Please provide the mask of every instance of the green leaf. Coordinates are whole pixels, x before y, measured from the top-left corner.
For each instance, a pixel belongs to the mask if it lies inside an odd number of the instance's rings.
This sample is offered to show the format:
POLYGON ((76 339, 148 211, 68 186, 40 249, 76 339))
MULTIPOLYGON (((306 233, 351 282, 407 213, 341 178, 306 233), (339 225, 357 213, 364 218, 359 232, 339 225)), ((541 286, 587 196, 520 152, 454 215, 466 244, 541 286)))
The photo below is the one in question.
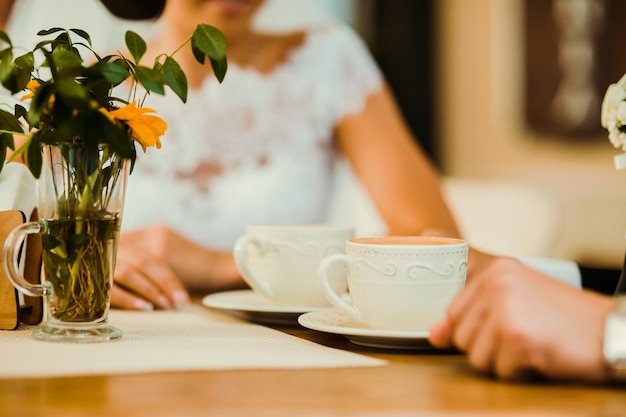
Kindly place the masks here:
MULTIPOLYGON (((16 116, 4 110, 0 110, 0 129, 13 132, 22 133, 23 129, 16 116)), ((13 134, 9 133, 0 133, 0 171, 2 170, 2 166, 6 158, 7 153, 6 148, 15 149, 13 134)))
POLYGON ((30 125, 35 126, 39 124, 40 116, 48 105, 50 98, 54 91, 54 87, 50 83, 46 83, 38 87, 31 101, 27 119, 30 125))
POLYGON ((12 72, 2 80, 2 86, 8 90, 13 94, 14 94, 22 90, 23 89, 18 88, 18 86, 17 77, 15 72, 12 72))
POLYGON ((15 146, 13 135, 12 135, 8 133, 4 133, 0 135, 0 149, 3 149, 5 152, 5 156, 4 154, 3 161, 6 157, 6 149, 8 148, 14 150, 15 146))
POLYGON ((42 247, 52 258, 56 258, 54 262, 63 262, 63 260, 67 259, 68 254, 67 247, 66 243, 62 240, 52 235, 52 233, 46 233, 41 235, 42 247))
POLYGON ((27 160, 29 169, 35 178, 39 178, 41 173, 42 161, 42 154, 39 142, 34 140, 30 142, 27 151, 27 160))
POLYGON ((138 146, 136 141, 133 141, 130 160, 131 164, 130 165, 129 174, 133 172, 137 155, 136 151, 136 147, 138 146))
POLYGON ((153 70, 158 71, 156 72, 161 72, 163 67, 163 64, 158 60, 160 59, 156 59, 153 66, 153 70))
POLYGON ((135 70, 135 72, 138 82, 146 88, 146 90, 154 92, 162 95, 165 93, 164 86, 164 80, 160 73, 150 68, 143 66, 138 65, 135 70))
POLYGON ((215 59, 216 61, 220 61, 226 59, 226 42, 222 33, 217 28, 204 24, 199 24, 192 35, 192 41, 198 49, 208 56, 215 59))
POLYGON ((4 31, 0 30, 0 40, 6 43, 10 46, 12 47, 12 43, 11 40, 8 35, 4 31))
POLYGON ((94 113, 89 121, 90 128, 86 129, 86 133, 98 135, 100 140, 104 138, 106 143, 110 146, 112 150, 118 154, 123 158, 130 158, 134 155, 133 148, 133 144, 126 130, 113 123, 107 116, 99 112, 94 113))
POLYGON ((65 78, 61 78, 55 83, 58 97, 69 99, 85 100, 89 97, 88 93, 83 86, 79 83, 72 79, 65 78))
POLYGON ((70 31, 76 34, 84 39, 88 42, 89 46, 93 45, 92 44, 90 36, 86 31, 80 29, 74 28, 73 27, 70 31))
POLYGON ((38 32, 37 33, 38 36, 44 36, 59 32, 65 32, 65 29, 59 27, 55 27, 50 29, 45 30, 41 30, 38 32))
POLYGON ((55 41, 47 39, 49 40, 44 40, 39 42, 34 48, 33 51, 39 50, 48 45, 54 44, 54 42, 55 41))
POLYGON ((17 119, 24 118, 22 119, 27 120, 27 116, 28 110, 23 106, 19 104, 15 104, 14 109, 14 114, 17 119))
POLYGON ((134 59, 137 64, 145 53, 147 49, 146 43, 141 36, 134 32, 130 30, 126 32, 125 38, 126 44, 134 59))
POLYGON ((6 147, 2 144, 0 142, 0 172, 2 171, 5 161, 7 152, 6 151, 6 147))
POLYGON ((0 81, 5 88, 11 92, 11 94, 15 94, 23 89, 18 86, 18 75, 15 64, 12 59, 13 58, 12 50, 6 49, 0 52, 0 81))
POLYGON ((115 86, 121 83, 129 77, 130 73, 128 67, 120 60, 110 63, 102 63, 98 65, 102 74, 106 79, 110 83, 115 86))
POLYGON ((67 47, 71 45, 72 43, 70 38, 67 32, 65 31, 64 31, 58 35, 54 40, 53 45, 53 49, 55 49, 58 47, 67 47))
POLYGON ((192 52, 195 58, 200 64, 204 65, 205 60, 206 56, 199 48, 195 43, 194 39, 192 38, 191 44, 192 52))
POLYGON ((13 150, 15 149, 15 144, 14 139, 12 134, 7 133, 3 133, 0 138, 0 144, 3 144, 4 149, 5 148, 9 148, 13 150))
POLYGON ((59 72, 64 71, 73 71, 81 67, 82 63, 82 60, 80 56, 72 50, 65 49, 65 47, 55 48, 49 60, 53 61, 48 64, 59 72))
POLYGON ((219 82, 221 83, 225 77, 227 70, 227 62, 226 60, 222 60, 218 61, 210 57, 210 61, 215 75, 219 82))
POLYGON ((32 52, 28 52, 25 54, 20 56, 15 59, 15 65, 21 69, 31 72, 34 70, 35 61, 34 56, 32 52))
MULTIPOLYGON (((0 52, 0 82, 4 83, 4 81, 8 79, 11 75, 13 71, 13 65, 12 61, 13 57, 12 49, 5 49, 0 52)), ((11 90, 12 94, 20 90, 14 92, 11 90)))
MULTIPOLYGON (((0 109, 0 129, 9 131, 23 133, 23 128, 15 116, 9 112, 0 109)), ((13 134, 9 133, 2 133, 0 136, 0 173, 1 171, 7 155, 6 148, 15 149, 13 134)))
POLYGON ((67 242, 67 244, 75 250, 79 250, 88 245, 90 241, 90 237, 88 234, 84 233, 79 233, 81 234, 74 234, 70 236, 67 242))
POLYGON ((63 242, 55 237, 49 233, 45 233, 41 235, 42 244, 42 248, 47 251, 49 251, 63 244, 63 242))
MULTIPOLYGON (((63 142, 70 142, 73 138, 80 137, 85 129, 85 124, 83 121, 84 118, 79 117, 71 118, 70 116, 66 116, 63 120, 57 120, 57 126, 53 129, 47 128, 43 130, 39 130, 35 135, 39 144, 53 144, 63 142)), ((58 109, 56 113, 60 113, 58 109)))
POLYGON ((31 75, 33 72, 35 63, 34 56, 31 51, 17 58, 16 58, 14 62, 14 67, 15 81, 16 83, 15 88, 19 90, 25 89, 28 83, 31 79, 31 75))
POLYGON ((199 63, 204 64, 204 56, 208 56, 210 60, 214 73, 220 84, 225 76, 227 68, 226 47, 226 42, 222 33, 217 29, 211 26, 204 24, 199 24, 193 34, 191 45, 194 56, 199 63))
MULTIPOLYGON (((7 111, 0 109, 0 129, 14 132, 23 133, 24 131, 22 126, 17 117, 13 114, 7 111)), ((13 148, 13 146, 10 147, 13 148)))
POLYGON ((187 101, 188 87, 187 79, 179 64, 172 58, 168 56, 163 65, 163 74, 167 84, 178 96, 184 103, 187 101))

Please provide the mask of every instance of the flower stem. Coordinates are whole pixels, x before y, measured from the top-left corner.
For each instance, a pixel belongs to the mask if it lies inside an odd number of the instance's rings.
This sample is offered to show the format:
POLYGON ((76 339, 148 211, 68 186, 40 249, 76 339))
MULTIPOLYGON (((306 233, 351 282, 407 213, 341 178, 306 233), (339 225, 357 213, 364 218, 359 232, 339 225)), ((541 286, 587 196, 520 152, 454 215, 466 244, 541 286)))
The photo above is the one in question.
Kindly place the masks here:
POLYGON ((190 41, 191 41, 193 35, 191 35, 181 43, 169 56, 172 57, 190 41))

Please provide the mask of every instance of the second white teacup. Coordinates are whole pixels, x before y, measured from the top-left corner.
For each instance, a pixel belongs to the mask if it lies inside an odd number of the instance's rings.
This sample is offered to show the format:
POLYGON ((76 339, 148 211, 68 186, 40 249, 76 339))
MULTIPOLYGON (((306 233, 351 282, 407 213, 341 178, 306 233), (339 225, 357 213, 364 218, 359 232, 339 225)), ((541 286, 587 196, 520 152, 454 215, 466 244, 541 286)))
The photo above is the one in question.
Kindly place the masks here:
MULTIPOLYGON (((305 307, 326 307, 330 305, 317 278, 317 269, 322 259, 331 254, 343 254, 346 240, 354 236, 354 229, 347 227, 328 225, 257 225, 247 227, 246 234, 239 238, 235 244, 233 252, 237 268, 247 284, 271 303, 278 306, 305 307)), ((340 292, 345 292, 346 286, 342 268, 336 268, 329 271, 328 285, 340 292)))
POLYGON ((351 238, 346 243, 345 254, 330 255, 321 262, 318 270, 319 278, 328 299, 333 305, 374 329, 406 331, 428 331, 434 323, 444 318, 447 307, 454 297, 465 286, 468 252, 468 244, 460 239, 441 237, 411 236, 413 237, 391 237, 351 238), (345 293, 337 292, 328 272, 339 264, 344 266, 347 272, 347 280, 351 302, 346 301, 345 293))

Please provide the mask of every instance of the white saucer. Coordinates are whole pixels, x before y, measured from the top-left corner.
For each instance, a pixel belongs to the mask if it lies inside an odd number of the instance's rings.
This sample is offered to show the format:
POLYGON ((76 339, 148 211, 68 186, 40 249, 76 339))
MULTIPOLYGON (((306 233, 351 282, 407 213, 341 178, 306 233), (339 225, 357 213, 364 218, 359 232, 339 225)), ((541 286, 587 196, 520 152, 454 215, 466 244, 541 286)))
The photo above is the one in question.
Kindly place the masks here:
POLYGON ((334 308, 304 313, 298 318, 298 322, 305 327, 314 330, 346 336, 350 342, 361 346, 390 349, 435 349, 428 341, 429 332, 396 331, 372 329, 363 323, 357 321, 346 314, 334 308))
POLYGON ((248 320, 263 324, 286 325, 297 325, 299 316, 304 313, 322 309, 325 307, 318 307, 278 306, 274 305, 252 290, 246 289, 244 290, 239 290, 220 292, 205 296, 202 300, 202 304, 207 307, 233 312, 243 316, 248 320))

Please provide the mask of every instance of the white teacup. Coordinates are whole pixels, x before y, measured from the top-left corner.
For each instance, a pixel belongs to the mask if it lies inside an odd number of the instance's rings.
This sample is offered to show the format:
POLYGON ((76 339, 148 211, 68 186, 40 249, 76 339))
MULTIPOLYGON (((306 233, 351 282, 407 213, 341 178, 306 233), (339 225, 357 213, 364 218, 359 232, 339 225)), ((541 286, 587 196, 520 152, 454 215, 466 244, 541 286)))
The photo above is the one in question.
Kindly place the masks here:
POLYGON ((353 238, 346 241, 345 254, 336 254, 326 257, 320 264, 318 271, 319 278, 328 299, 334 306, 374 329, 410 331, 428 331, 433 324, 445 317, 447 307, 453 298, 465 286, 468 252, 468 244, 462 239, 440 237, 413 236, 409 237, 385 237, 353 238), (335 291, 335 284, 331 285, 329 270, 334 269, 338 264, 342 264, 347 272, 347 281, 351 303, 346 301, 345 293, 335 291))
MULTIPOLYGON (((346 240, 355 235, 352 228, 328 225, 259 225, 247 227, 246 234, 239 238, 235 244, 233 252, 237 268, 247 284, 274 305, 298 307, 326 307, 330 305, 317 278, 317 269, 322 259, 331 254, 343 254, 346 240)), ((327 284, 339 292, 347 291, 342 268, 336 268, 329 272, 327 284)))

